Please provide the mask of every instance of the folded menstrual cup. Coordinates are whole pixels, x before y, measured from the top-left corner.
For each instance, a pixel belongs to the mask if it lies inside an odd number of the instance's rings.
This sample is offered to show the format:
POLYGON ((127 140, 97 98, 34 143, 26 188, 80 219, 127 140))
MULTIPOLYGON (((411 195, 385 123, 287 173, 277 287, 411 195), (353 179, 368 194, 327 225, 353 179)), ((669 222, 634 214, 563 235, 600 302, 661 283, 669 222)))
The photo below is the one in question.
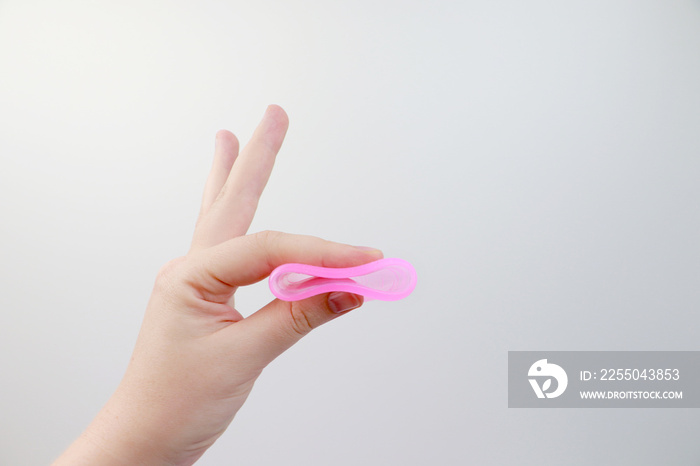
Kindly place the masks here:
POLYGON ((277 298, 286 301, 295 301, 305 299, 315 295, 336 291, 347 292, 364 296, 366 300, 374 299, 392 301, 404 298, 412 292, 416 284, 416 272, 410 263, 401 259, 393 258, 386 258, 355 267, 339 268, 321 267, 295 263, 284 264, 274 269, 269 278, 269 285, 272 292, 277 298))

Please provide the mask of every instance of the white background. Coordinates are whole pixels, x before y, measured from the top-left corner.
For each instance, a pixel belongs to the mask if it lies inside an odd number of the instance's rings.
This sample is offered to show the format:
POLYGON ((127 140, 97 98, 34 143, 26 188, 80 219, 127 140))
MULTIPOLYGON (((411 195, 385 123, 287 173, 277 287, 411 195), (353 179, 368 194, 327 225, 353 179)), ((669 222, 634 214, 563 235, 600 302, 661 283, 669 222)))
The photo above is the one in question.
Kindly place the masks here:
MULTIPOLYGON (((251 230, 276 229, 380 248, 389 256, 413 262, 420 278, 414 294, 399 303, 374 302, 314 332, 268 367, 230 428, 199 464, 369 465, 482 464, 696 464, 700 459, 696 410, 516 410, 507 408, 507 350, 696 350, 700 323, 700 4, 697 0, 497 1, 121 1, 117 2, 0 0, 0 464, 23 465, 49 463, 82 431, 116 387, 127 364, 156 272, 165 261, 186 253, 218 128, 231 129, 245 143, 268 103, 281 104, 290 115, 291 127, 251 230)), ((245 316, 272 298, 264 283, 240 291, 237 303, 245 316)))

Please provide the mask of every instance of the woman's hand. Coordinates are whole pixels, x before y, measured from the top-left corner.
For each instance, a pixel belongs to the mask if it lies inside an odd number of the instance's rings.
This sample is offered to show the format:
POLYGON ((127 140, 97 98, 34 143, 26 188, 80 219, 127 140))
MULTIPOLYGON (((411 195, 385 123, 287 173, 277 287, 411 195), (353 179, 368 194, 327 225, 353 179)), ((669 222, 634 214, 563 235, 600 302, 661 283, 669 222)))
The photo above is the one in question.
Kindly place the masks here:
POLYGON ((233 298, 236 288, 265 279, 276 266, 289 262, 335 267, 355 266, 382 258, 381 251, 329 242, 318 238, 274 232, 264 232, 245 236, 287 130, 288 118, 280 107, 270 106, 249 142, 239 155, 236 137, 226 130, 217 133, 214 163, 207 182, 191 248, 186 256, 171 261, 159 272, 130 364, 118 389, 90 426, 54 464, 193 464, 225 430, 246 399, 256 379, 267 364, 314 328, 362 304, 361 296, 343 293, 331 293, 296 302, 273 301, 245 319, 235 308, 233 298))

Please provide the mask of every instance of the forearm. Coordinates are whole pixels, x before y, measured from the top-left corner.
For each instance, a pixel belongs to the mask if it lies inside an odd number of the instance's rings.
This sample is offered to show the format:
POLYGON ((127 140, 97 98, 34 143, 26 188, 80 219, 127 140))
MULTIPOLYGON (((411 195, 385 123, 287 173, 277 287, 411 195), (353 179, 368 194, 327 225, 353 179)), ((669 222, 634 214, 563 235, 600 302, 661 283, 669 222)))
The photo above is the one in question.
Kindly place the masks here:
POLYGON ((171 465, 176 464, 167 459, 161 444, 160 435, 148 431, 144 423, 134 419, 134 414, 121 408, 123 404, 120 400, 122 397, 118 390, 98 414, 89 426, 53 464, 53 466, 98 465, 109 466, 136 465, 171 465))

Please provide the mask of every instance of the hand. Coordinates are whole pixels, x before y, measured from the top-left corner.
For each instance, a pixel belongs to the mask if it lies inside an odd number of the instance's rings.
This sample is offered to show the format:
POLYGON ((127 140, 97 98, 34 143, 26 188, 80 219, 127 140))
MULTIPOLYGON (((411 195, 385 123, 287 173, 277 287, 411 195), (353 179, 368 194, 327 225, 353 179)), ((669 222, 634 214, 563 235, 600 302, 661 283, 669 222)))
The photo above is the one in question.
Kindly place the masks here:
POLYGON ((335 267, 355 266, 382 258, 381 251, 334 243, 313 237, 266 231, 245 237, 288 127, 288 118, 280 107, 270 105, 247 146, 238 154, 238 141, 232 133, 225 131, 217 133, 214 163, 206 184, 200 213, 190 251, 186 256, 171 261, 159 272, 130 364, 118 389, 90 426, 55 464, 193 464, 225 430, 246 399, 256 379, 267 364, 314 328, 362 305, 362 297, 345 293, 329 293, 293 303, 275 300, 245 319, 233 306, 233 297, 237 288, 265 279, 276 266, 289 262, 335 267))

